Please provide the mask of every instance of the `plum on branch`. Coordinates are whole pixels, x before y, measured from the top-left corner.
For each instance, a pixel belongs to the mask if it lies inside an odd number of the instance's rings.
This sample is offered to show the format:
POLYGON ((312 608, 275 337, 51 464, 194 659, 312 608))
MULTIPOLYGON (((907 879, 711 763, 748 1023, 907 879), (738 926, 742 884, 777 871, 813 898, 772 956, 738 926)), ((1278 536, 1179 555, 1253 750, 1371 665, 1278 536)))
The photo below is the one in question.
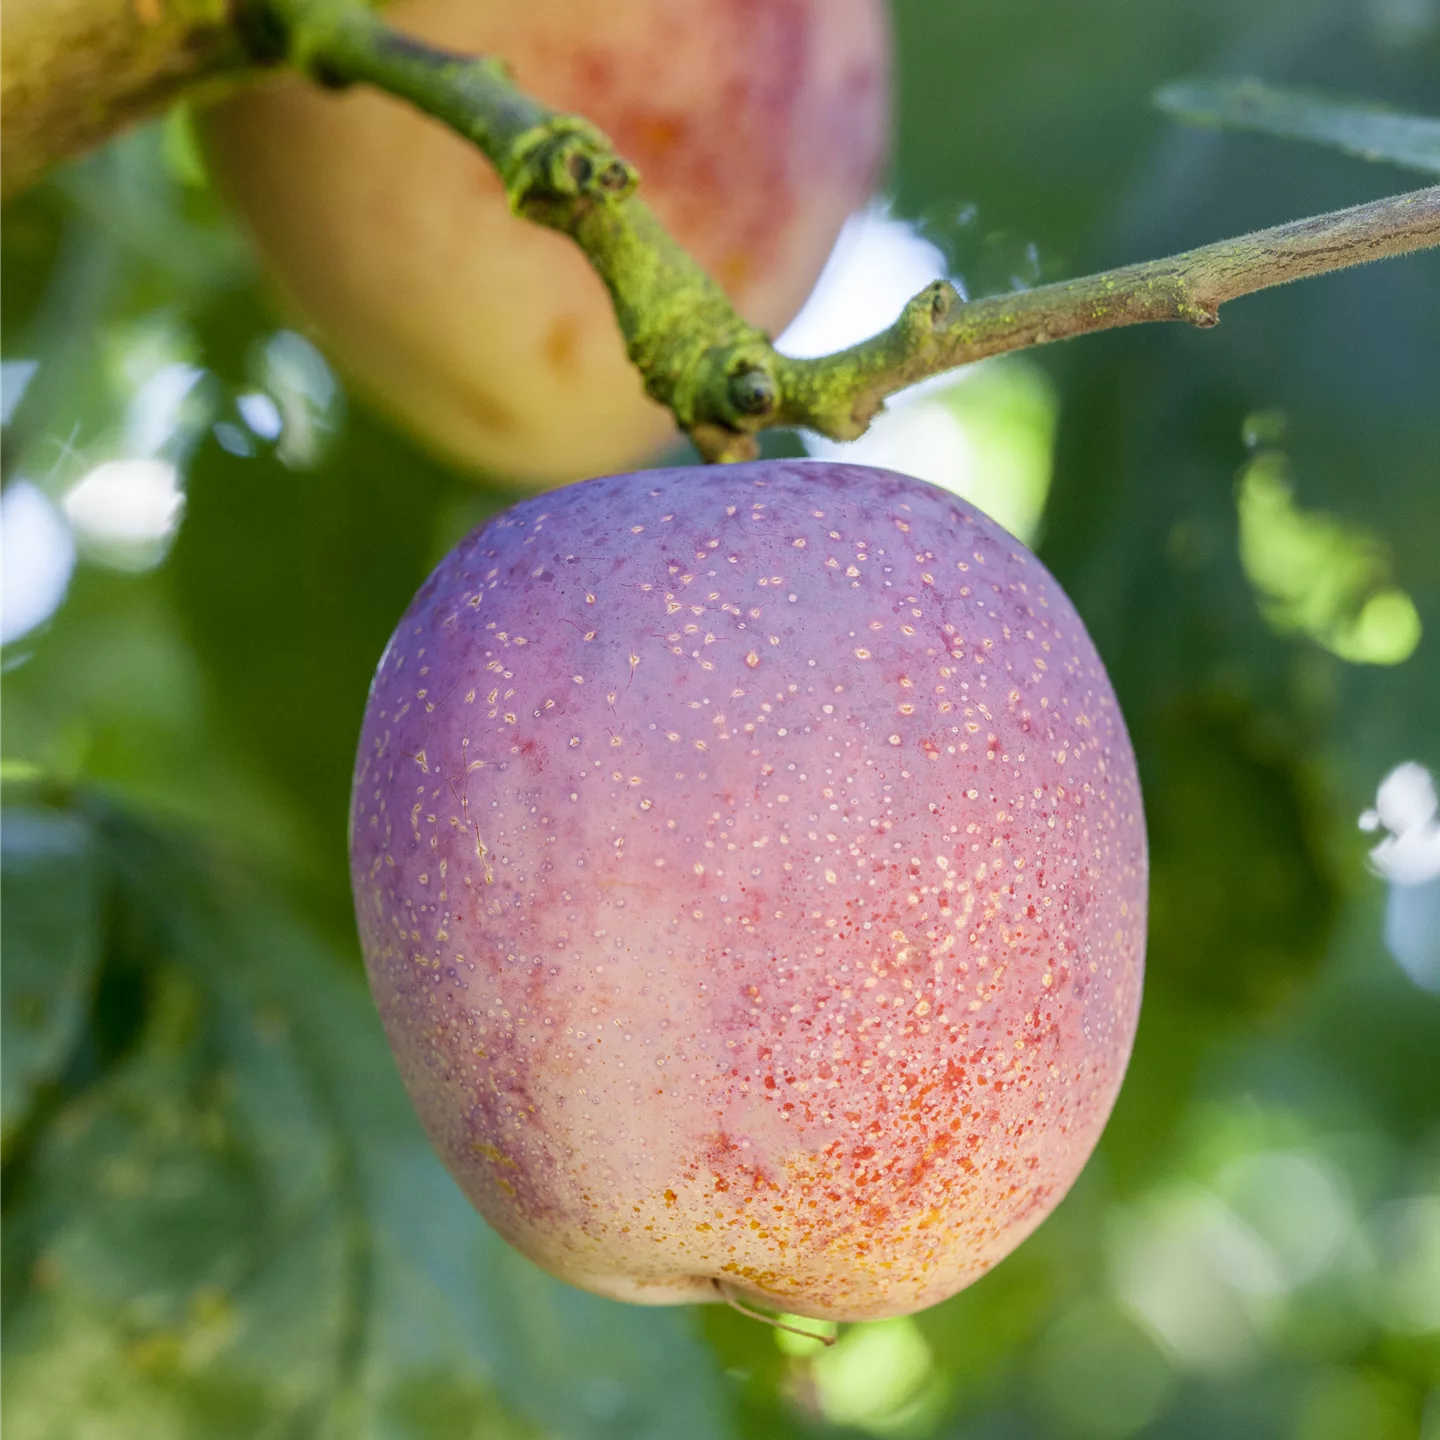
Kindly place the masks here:
POLYGON ((404 1080, 436 1148, 474 1203, 505 1238, 561 1278, 614 1298, 663 1305, 733 1296, 802 1315, 851 1321, 906 1313, 942 1300, 983 1273, 1032 1231, 1064 1195, 1098 1139, 1124 1072, 1139 1007, 1146 912, 1146 844, 1135 761, 1110 682, 1074 609, 1034 555, 964 501, 915 479, 859 467, 771 461, 714 471, 660 470, 592 480, 519 504, 476 531, 441 563, 401 621, 379 665, 367 706, 352 797, 352 877, 370 979, 404 1080))

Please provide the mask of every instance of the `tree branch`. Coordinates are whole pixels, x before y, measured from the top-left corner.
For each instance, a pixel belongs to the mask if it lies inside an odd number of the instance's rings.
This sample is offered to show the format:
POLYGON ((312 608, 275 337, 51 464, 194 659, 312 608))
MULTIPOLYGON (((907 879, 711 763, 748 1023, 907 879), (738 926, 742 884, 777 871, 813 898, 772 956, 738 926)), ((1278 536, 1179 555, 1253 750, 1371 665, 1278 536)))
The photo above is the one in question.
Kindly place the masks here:
POLYGON ((766 335, 737 316, 722 289, 667 232, 635 190, 639 176, 591 122, 550 109, 516 89, 499 58, 460 56, 400 35, 371 11, 346 0, 272 0, 271 16, 290 63, 328 87, 364 82, 408 100, 476 145, 496 165, 514 213, 568 235, 579 245, 608 288, 627 348, 652 397, 669 408, 708 459, 736 459, 754 451, 753 431, 773 412, 773 393, 759 394, 776 356, 766 335))
POLYGON ((589 121, 552 110, 515 88, 501 59, 453 55, 402 36, 358 0, 5 0, 0 118, 7 190, 28 183, 52 160, 96 142, 125 121, 192 87, 247 73, 247 66, 288 62, 325 86, 367 83, 413 103, 478 146, 497 167, 515 213, 574 238, 609 289, 622 335, 651 396, 668 407, 707 460, 738 460, 756 454, 755 433, 770 425, 800 425, 842 441, 860 436, 889 395, 933 374, 995 354, 1119 326, 1166 320, 1213 326, 1224 301, 1291 280, 1440 244, 1440 185, 1208 246, 1174 257, 968 304, 943 280, 916 295, 889 330, 835 355, 803 360, 779 355, 765 334, 737 317, 722 290, 666 232, 636 190, 637 173, 589 121))
POLYGON ((1215 243, 1174 256, 1011 294, 964 303, 948 282, 938 280, 912 300, 891 329, 835 355, 800 361, 778 357, 782 402, 776 423, 803 425, 839 441, 858 437, 881 407, 884 397, 933 374, 1007 351, 1139 323, 1179 320, 1205 329, 1218 324, 1220 304, 1260 290, 1362 263, 1440 245, 1440 185, 1215 243))
POLYGON ((402 37, 372 12, 342 0, 272 0, 289 61, 324 85, 366 82, 410 101, 476 144, 496 164, 515 213, 572 236, 608 287, 628 350, 653 398, 667 406, 707 460, 727 461, 755 455, 757 431, 771 425, 804 426, 838 441, 857 438, 883 406, 885 397, 928 376, 998 353, 1126 325, 1162 320, 1214 326, 1222 302, 1292 280, 1440 244, 1440 186, 1220 242, 1178 256, 967 304, 947 281, 937 281, 910 301, 891 328, 845 351, 811 360, 779 355, 766 335, 738 318, 718 285, 673 241, 635 190, 638 176, 593 125, 544 106, 514 88, 500 60, 455 55, 402 37))

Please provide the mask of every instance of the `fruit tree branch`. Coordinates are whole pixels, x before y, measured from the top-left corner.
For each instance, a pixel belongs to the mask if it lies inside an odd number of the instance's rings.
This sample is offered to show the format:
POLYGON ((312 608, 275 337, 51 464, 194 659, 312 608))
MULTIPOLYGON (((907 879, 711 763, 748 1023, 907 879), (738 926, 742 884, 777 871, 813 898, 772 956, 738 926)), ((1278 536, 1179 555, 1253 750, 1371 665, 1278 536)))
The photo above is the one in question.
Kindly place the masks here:
POLYGON ((496 165, 516 214, 572 236, 609 289, 629 353, 653 398, 668 407, 707 460, 734 460, 756 453, 755 433, 770 425, 801 425, 841 441, 861 435, 890 394, 933 374, 994 354, 1118 326, 1165 319, 1213 326, 1222 302, 1287 281, 1440 244, 1440 186, 1209 245, 1185 254, 1021 292, 966 303, 948 282, 937 281, 910 301, 890 329, 835 355, 803 360, 780 355, 765 334, 736 315, 722 290, 667 233, 638 193, 636 172, 589 121, 552 110, 515 88, 499 58, 458 56, 409 39, 387 25, 360 0, 6 0, 0 84, 5 191, 23 188, 56 159, 92 145, 126 122, 178 97, 254 74, 256 64, 287 62, 326 86, 367 83, 416 105, 475 144, 496 165))
POLYGON ((773 408, 767 394, 762 408, 745 377, 764 374, 776 357, 765 334, 736 315, 723 291, 669 234, 635 191, 639 176, 589 121, 552 110, 515 88, 502 59, 456 55, 402 35, 353 0, 270 0, 254 31, 269 37, 280 57, 327 87, 365 82, 409 101, 478 146, 496 167, 514 213, 569 235, 578 243, 610 292, 627 348, 653 398, 666 405, 708 459, 738 458, 754 449, 752 435, 773 408))
POLYGON ((999 353, 1120 326, 1166 320, 1212 327, 1223 302, 1291 280, 1440 244, 1440 185, 1221 242, 1179 255, 1022 292, 965 302, 948 281, 937 281, 911 300, 891 328, 847 350, 810 360, 782 356, 764 333, 739 318, 719 287, 669 235, 635 189, 639 176, 591 123, 550 109, 515 88, 499 58, 459 56, 412 40, 351 0, 267 0, 277 53, 323 85, 367 83, 406 99, 476 144, 498 168, 514 213, 567 234, 578 243, 608 288, 629 353, 653 398, 667 406, 707 460, 737 460, 756 454, 755 432, 770 425, 799 425, 841 441, 861 435, 890 394, 933 374, 999 353))
POLYGON ((1177 255, 1024 291, 965 302, 947 281, 936 281, 910 301, 890 329, 836 354, 802 362, 777 356, 781 404, 777 422, 807 426, 835 439, 852 439, 863 432, 888 395, 930 375, 1000 353, 1113 328, 1155 321, 1182 321, 1205 329, 1218 324, 1220 304, 1256 291, 1365 262, 1440 245, 1440 185, 1221 241, 1177 255))

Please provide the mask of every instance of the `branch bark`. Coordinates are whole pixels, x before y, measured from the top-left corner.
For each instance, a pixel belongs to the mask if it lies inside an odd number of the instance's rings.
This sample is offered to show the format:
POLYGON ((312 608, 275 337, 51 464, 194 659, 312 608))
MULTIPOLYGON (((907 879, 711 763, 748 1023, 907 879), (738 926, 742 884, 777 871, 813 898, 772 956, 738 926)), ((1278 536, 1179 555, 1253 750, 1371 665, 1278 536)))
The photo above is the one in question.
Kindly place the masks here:
POLYGON ((1170 321, 1213 328, 1223 303, 1295 280, 1440 245, 1440 186, 1434 186, 1204 246, 1175 256, 1011 294, 965 303, 947 282, 937 281, 913 299, 890 329, 847 350, 809 361, 779 360, 782 423, 806 426, 837 440, 861 435, 888 395, 935 373, 1008 351, 1135 324, 1170 321))

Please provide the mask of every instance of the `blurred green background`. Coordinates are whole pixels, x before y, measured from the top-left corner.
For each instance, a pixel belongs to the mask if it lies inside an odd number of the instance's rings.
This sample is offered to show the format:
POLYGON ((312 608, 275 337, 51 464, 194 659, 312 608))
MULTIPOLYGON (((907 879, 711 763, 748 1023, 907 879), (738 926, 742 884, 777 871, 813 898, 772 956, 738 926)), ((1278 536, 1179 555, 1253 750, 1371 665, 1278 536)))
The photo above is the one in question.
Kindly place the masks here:
MULTIPOLYGON (((1085 616, 1118 688, 1141 760, 1153 850, 1153 909, 1142 1029, 1123 1095, 1100 1150, 1060 1210, 1014 1256, 963 1295, 916 1318, 847 1328, 829 1352, 721 1309, 644 1311, 570 1291, 507 1250, 471 1212, 418 1133, 365 990, 350 918, 344 849, 349 767, 370 672, 403 606, 445 548, 514 493, 446 471, 365 408, 272 306, 208 178, 185 111, 71 167, 5 210, 4 1420, 12 1440, 201 1437, 616 1437, 1284 1437, 1289 1440, 1440 1440, 1440 877, 1387 885, 1356 822, 1398 763, 1440 764, 1440 255, 1404 259, 1237 301, 1214 333, 1155 327, 1072 342, 901 407, 900 452, 967 445, 995 510, 1030 534, 1085 616)), ((1118 264, 1425 183, 1404 170, 1281 139, 1182 127, 1153 106, 1156 88, 1179 77, 1248 75, 1440 114, 1438 0, 896 0, 900 96, 890 211, 934 244, 973 294, 1118 264)))

